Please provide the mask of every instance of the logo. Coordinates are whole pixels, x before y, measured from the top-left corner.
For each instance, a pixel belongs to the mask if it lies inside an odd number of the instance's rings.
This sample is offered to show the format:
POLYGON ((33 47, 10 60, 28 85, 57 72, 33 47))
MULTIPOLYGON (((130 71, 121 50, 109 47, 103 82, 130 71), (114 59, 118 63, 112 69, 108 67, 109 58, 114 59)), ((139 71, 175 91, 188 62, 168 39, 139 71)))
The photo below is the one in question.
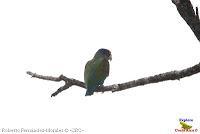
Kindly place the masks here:
POLYGON ((175 132, 179 133, 179 132, 183 133, 181 132, 195 132, 193 133, 198 132, 198 129, 192 126, 194 120, 193 119, 185 118, 179 118, 179 128, 177 128, 176 127, 175 132))

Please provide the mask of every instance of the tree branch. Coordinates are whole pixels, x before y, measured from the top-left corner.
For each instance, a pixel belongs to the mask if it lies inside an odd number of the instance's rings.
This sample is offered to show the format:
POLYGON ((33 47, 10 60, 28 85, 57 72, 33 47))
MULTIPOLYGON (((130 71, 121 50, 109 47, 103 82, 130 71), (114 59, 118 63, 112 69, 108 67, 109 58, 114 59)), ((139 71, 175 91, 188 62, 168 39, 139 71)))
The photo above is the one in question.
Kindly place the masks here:
POLYGON ((198 7, 196 7, 196 12, 195 12, 191 3, 190 0, 172 0, 172 1, 176 6, 178 11, 181 16, 186 22, 189 26, 195 35, 198 40, 200 41, 200 22, 198 12, 198 7))
MULTIPOLYGON (((153 83, 156 83, 169 80, 179 80, 182 78, 190 76, 196 74, 200 72, 200 63, 198 64, 193 66, 179 71, 172 71, 155 75, 153 76, 146 77, 139 79, 123 83, 117 84, 115 84, 108 86, 99 87, 95 92, 101 92, 110 91, 114 92, 123 90, 135 87, 153 83)), ((53 97, 65 90, 74 85, 77 86, 84 88, 86 88, 84 82, 82 82, 78 80, 70 78, 65 77, 67 76, 61 75, 59 77, 45 76, 30 72, 29 70, 27 73, 33 77, 45 80, 54 81, 56 82, 63 81, 65 82, 65 85, 61 87, 55 92, 51 95, 53 97)))
MULTIPOLYGON (((172 71, 155 75, 153 76, 146 77, 139 79, 123 83, 110 85, 111 86, 103 86, 98 88, 95 92, 101 92, 110 91, 114 92, 123 90, 143 85, 154 83, 156 83, 169 80, 179 80, 182 78, 190 76, 196 74, 200 72, 200 63, 198 64, 193 66, 182 70, 176 71, 172 71)), ((179 13, 189 26, 199 41, 200 41, 200 21, 198 11, 198 7, 196 7, 196 12, 195 12, 191 3, 190 0, 172 0, 172 1, 176 6, 179 13)), ((26 73, 30 75, 33 77, 45 80, 53 81, 58 82, 63 81, 65 82, 64 86, 61 87, 55 92, 51 95, 53 97, 57 95, 63 91, 69 88, 74 85, 79 87, 86 88, 84 82, 75 79, 69 78, 63 75, 58 76, 60 77, 45 76, 34 73, 33 73, 29 71, 26 73)))

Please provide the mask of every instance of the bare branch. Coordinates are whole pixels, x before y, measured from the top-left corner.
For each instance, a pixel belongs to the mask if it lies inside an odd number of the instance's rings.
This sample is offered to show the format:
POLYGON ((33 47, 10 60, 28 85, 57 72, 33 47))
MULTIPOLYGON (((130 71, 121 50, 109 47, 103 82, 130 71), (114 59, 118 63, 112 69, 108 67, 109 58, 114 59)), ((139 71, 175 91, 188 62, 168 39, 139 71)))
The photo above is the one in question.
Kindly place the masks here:
MULTIPOLYGON (((169 80, 179 80, 182 78, 190 76, 196 74, 200 72, 200 63, 198 64, 193 66, 179 71, 172 71, 155 75, 153 76, 146 77, 139 79, 123 83, 117 84, 115 84, 108 86, 99 87, 96 91, 97 92, 101 92, 110 91, 114 92, 123 90, 135 87, 153 83, 156 83, 169 80)), ((35 73, 29 71, 26 73, 32 76, 32 77, 41 79, 46 80, 58 82, 59 81, 64 81, 65 83, 65 85, 61 87, 55 92, 51 95, 52 97, 55 96, 61 92, 65 90, 74 85, 77 86, 84 88, 86 88, 84 82, 74 79, 65 77, 66 76, 61 75, 58 77, 47 76, 39 75, 35 73)))
POLYGON ((191 3, 190 0, 172 0, 172 1, 176 6, 178 11, 181 16, 186 22, 189 26, 195 35, 198 40, 200 41, 200 23, 198 11, 198 7, 196 7, 196 12, 195 12, 191 3))
POLYGON ((85 84, 83 82, 73 79, 68 78, 62 75, 58 76, 60 77, 45 76, 30 72, 31 71, 27 71, 27 74, 32 76, 32 77, 41 79, 46 80, 58 82, 60 81, 64 81, 65 83, 65 85, 61 87, 55 92, 51 95, 51 97, 55 96, 61 92, 65 90, 74 85, 84 88, 85 88, 85 84))

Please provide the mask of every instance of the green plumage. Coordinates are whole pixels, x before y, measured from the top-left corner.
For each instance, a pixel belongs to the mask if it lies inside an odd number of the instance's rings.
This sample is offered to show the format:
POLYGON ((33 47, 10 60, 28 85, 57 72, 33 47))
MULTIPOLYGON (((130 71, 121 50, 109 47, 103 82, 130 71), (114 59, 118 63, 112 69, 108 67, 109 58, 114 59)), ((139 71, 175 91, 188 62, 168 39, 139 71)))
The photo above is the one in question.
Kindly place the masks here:
MULTIPOLYGON (((108 62, 109 56, 112 54, 107 55, 104 53, 103 52, 105 51, 97 51, 97 52, 92 60, 88 61, 85 67, 84 78, 85 83, 86 85, 87 91, 85 95, 88 96, 93 94, 97 87, 103 85, 104 81, 109 74, 109 60, 108 62)), ((101 48, 100 50, 102 50, 101 48)))

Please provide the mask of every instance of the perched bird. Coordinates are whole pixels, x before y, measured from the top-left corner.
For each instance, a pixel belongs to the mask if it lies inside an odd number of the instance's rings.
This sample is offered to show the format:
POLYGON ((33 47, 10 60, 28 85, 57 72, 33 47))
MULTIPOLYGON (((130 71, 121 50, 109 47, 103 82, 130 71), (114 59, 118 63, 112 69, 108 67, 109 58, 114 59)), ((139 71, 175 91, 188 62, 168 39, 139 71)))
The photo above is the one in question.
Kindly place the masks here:
POLYGON ((192 126, 185 123, 186 122, 180 121, 180 123, 183 129, 188 129, 192 128, 192 126))
POLYGON ((110 51, 102 48, 97 51, 92 59, 86 63, 85 67, 84 76, 84 81, 86 85, 87 90, 85 96, 88 96, 93 95, 94 91, 95 93, 96 88, 103 85, 104 81, 109 75, 109 60, 112 60, 112 56, 110 51))

